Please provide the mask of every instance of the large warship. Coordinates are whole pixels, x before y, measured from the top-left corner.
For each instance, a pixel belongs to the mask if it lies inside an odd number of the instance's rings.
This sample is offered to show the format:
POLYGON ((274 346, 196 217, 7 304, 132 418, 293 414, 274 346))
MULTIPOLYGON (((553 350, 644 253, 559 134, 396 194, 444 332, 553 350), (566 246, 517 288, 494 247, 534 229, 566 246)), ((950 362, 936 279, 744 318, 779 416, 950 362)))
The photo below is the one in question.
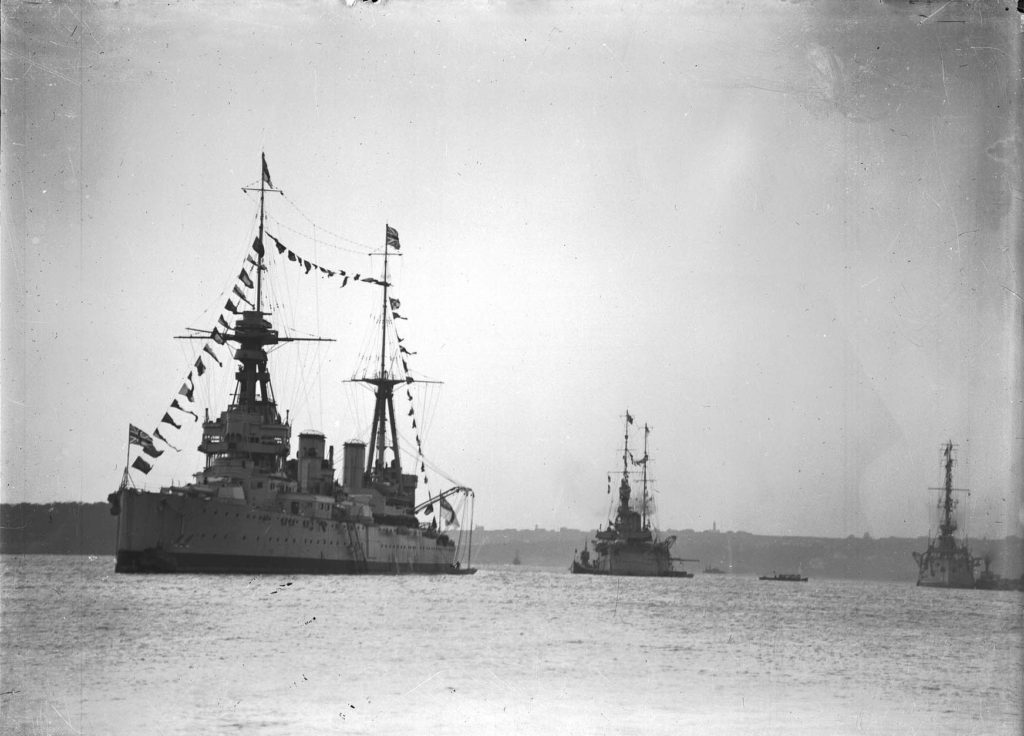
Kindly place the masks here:
POLYGON ((944 487, 929 489, 941 491, 938 502, 939 516, 939 534, 935 537, 929 537, 927 549, 922 553, 914 552, 913 556, 919 567, 917 586, 949 588, 975 588, 974 570, 980 561, 971 556, 965 537, 956 536, 958 525, 954 517, 954 511, 959 504, 952 494, 967 491, 953 487, 953 443, 949 440, 942 450, 945 478, 944 487))
MULTIPOLYGON (((593 556, 586 547, 575 555, 570 570, 575 574, 636 576, 649 577, 693 577, 692 573, 674 567, 674 562, 684 562, 689 560, 671 557, 670 550, 676 539, 673 535, 661 539, 652 527, 650 511, 650 498, 648 484, 648 443, 649 427, 644 424, 644 452, 640 459, 633 458, 629 446, 629 429, 634 421, 628 410, 626 414, 622 472, 618 492, 618 503, 615 520, 609 522, 606 529, 598 529, 592 542, 593 556), (640 469, 642 491, 639 499, 633 499, 630 481, 631 464, 640 469)), ((610 475, 608 493, 611 489, 610 475)))
MULTIPOLYGON (((212 347, 235 345, 236 384, 230 403, 212 420, 207 409, 199 449, 206 461, 190 483, 165 487, 156 492, 135 488, 128 467, 148 473, 155 458, 167 450, 156 441, 167 442, 159 427, 151 434, 130 426, 129 452, 140 447, 144 455, 127 464, 120 488, 110 496, 111 512, 117 516, 116 571, 124 573, 401 573, 464 574, 474 571, 469 565, 470 542, 463 545, 453 502, 461 500, 463 509, 471 509, 473 491, 459 485, 416 502, 418 476, 403 469, 393 398, 396 386, 411 384, 403 354, 399 372, 394 359, 387 362, 389 311, 398 302, 388 293, 388 259, 400 246, 397 231, 386 226, 382 279, 328 270, 288 252, 288 261, 298 261, 308 275, 312 267, 329 276, 363 281, 383 290, 379 364, 357 380, 373 387, 375 402, 369 445, 359 440, 344 443, 338 481, 333 448, 319 431, 300 432, 295 456, 290 458, 292 427, 276 403, 268 363, 268 349, 288 342, 321 338, 286 337, 275 330, 263 305, 265 196, 274 190, 264 156, 259 187, 245 188, 259 194, 259 230, 240 278, 255 294, 235 288, 234 295, 252 309, 238 310, 229 298, 233 326, 221 317, 220 327, 185 337, 214 341, 202 349, 216 360, 212 347), (416 514, 432 515, 429 524, 416 514)), ((192 401, 192 371, 180 393, 192 401)), ((282 255, 286 247, 267 232, 282 255)), ((172 407, 194 414, 176 399, 172 407)), ((195 366, 203 374, 202 354, 195 366)), ((163 421, 179 427, 166 413, 163 421)))

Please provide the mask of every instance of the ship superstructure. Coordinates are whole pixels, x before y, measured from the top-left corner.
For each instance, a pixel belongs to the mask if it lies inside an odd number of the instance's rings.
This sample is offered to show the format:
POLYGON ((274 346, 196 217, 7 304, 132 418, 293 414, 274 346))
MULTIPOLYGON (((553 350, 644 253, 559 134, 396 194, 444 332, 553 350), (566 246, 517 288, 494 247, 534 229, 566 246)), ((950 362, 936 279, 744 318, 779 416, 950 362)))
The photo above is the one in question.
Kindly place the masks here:
MULTIPOLYGON (((112 512, 118 516, 116 571, 126 572, 454 573, 472 569, 456 560, 461 547, 447 531, 459 527, 450 500, 459 495, 471 504, 473 491, 458 485, 416 504, 417 475, 402 473, 393 399, 393 386, 413 380, 389 375, 384 360, 389 303, 387 261, 392 244, 397 245, 397 232, 386 228, 383 280, 363 279, 384 289, 380 372, 363 380, 374 387, 376 405, 368 454, 366 444, 358 440, 344 443, 340 484, 336 477, 334 448, 319 431, 311 430, 299 434, 295 456, 290 458, 292 428, 287 417, 282 418, 274 394, 266 351, 272 346, 298 340, 322 339, 279 336, 263 308, 264 236, 264 196, 273 190, 264 158, 260 192, 259 232, 254 246, 255 299, 251 310, 238 312, 235 324, 187 339, 215 339, 218 344, 235 344, 236 384, 231 400, 215 420, 205 415, 200 450, 206 460, 191 483, 148 491, 135 488, 127 469, 121 486, 110 498, 112 512), (429 524, 420 521, 417 512, 432 513, 436 503, 440 508, 429 524)), ((129 439, 153 458, 159 455, 152 436, 132 426, 129 439)), ((140 458, 131 466, 148 472, 148 463, 140 458)))
POLYGON ((691 573, 675 568, 673 563, 687 560, 671 557, 670 551, 676 539, 672 535, 661 539, 651 524, 648 466, 650 458, 648 447, 649 428, 645 423, 643 457, 634 459, 629 447, 629 429, 635 420, 627 410, 626 414, 621 477, 618 489, 618 502, 614 521, 609 521, 607 528, 598 529, 591 543, 593 554, 586 547, 575 556, 570 569, 574 574, 680 577, 692 577, 691 573), (639 498, 634 498, 630 482, 631 466, 640 468, 641 492, 639 498))
POLYGON ((942 488, 931 488, 941 492, 938 503, 939 515, 938 535, 929 539, 926 551, 922 553, 914 552, 913 556, 919 567, 917 585, 929 587, 958 588, 975 588, 974 569, 980 562, 971 556, 965 537, 956 534, 958 527, 954 512, 958 505, 954 493, 968 490, 953 488, 954 444, 950 441, 944 445, 942 452, 945 481, 942 488))

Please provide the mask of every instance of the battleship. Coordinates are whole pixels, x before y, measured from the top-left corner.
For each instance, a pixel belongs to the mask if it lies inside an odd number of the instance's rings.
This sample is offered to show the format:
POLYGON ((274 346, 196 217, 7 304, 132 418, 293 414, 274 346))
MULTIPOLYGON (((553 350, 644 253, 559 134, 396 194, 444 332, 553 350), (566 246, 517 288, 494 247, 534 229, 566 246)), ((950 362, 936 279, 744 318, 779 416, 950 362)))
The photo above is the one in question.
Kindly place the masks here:
MULTIPOLYGON (((148 473, 153 460, 140 456, 125 469, 120 488, 109 496, 111 513, 117 516, 116 571, 120 573, 177 573, 470 574, 471 537, 464 545, 453 501, 471 515, 473 490, 458 485, 415 502, 419 475, 404 470, 394 407, 395 386, 411 384, 403 354, 400 372, 387 336, 396 301, 388 291, 388 260, 400 246, 397 231, 386 225, 382 279, 350 276, 383 290, 379 363, 357 380, 372 387, 375 400, 369 444, 357 439, 343 444, 339 483, 333 451, 320 431, 301 431, 294 458, 289 458, 293 428, 276 403, 268 362, 268 349, 297 340, 323 340, 319 338, 286 337, 275 330, 264 307, 263 276, 268 267, 263 244, 266 235, 283 255, 285 247, 265 229, 265 196, 275 191, 263 156, 260 184, 244 190, 259 193, 258 233, 240 278, 256 292, 233 292, 250 310, 236 310, 229 299, 234 325, 221 321, 222 330, 199 331, 182 339, 213 339, 215 346, 235 345, 236 385, 229 403, 214 420, 206 409, 199 448, 206 462, 189 483, 152 491, 135 488, 128 467, 148 473), (429 524, 416 515, 432 516, 429 524)), ((151 459, 165 452, 155 442, 166 442, 160 426, 151 434, 130 426, 129 453, 137 446, 151 459)), ((313 266, 332 277, 340 274, 294 256, 288 248, 288 261, 299 261, 307 275, 313 266)), ((190 382, 180 392, 193 400, 190 382)), ((204 350, 217 360, 209 342, 204 350)), ((202 374, 202 354, 195 367, 202 374)), ((176 399, 172 407, 187 411, 176 399)), ((179 427, 167 413, 164 420, 179 427)))
MULTIPOLYGON (((575 555, 570 569, 573 574, 608 575, 652 577, 693 577, 692 573, 674 567, 675 562, 696 561, 672 557, 670 550, 675 541, 674 535, 661 539, 652 527, 649 509, 651 500, 648 487, 648 444, 649 426, 644 425, 644 453, 641 459, 634 459, 629 448, 629 428, 633 423, 633 417, 626 411, 623 459, 615 521, 609 521, 606 529, 598 529, 592 542, 594 555, 585 547, 575 555), (630 482, 630 463, 640 467, 642 492, 638 500, 633 500, 630 482)), ((609 476, 609 494, 611 489, 609 476)))
POLYGON ((945 480, 943 488, 930 488, 941 492, 938 503, 939 515, 939 536, 929 538, 926 552, 912 554, 919 567, 917 586, 951 588, 975 588, 974 569, 980 562, 971 556, 965 538, 957 538, 958 525, 953 515, 958 503, 953 494, 967 490, 953 488, 953 444, 950 440, 944 446, 942 451, 945 480))

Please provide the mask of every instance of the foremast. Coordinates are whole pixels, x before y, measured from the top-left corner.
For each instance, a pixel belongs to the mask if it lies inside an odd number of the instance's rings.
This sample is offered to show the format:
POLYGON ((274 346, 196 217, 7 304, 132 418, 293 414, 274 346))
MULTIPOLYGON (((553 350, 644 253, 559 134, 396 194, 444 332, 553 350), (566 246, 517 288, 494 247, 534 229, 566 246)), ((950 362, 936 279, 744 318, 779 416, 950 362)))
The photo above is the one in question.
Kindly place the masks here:
MULTIPOLYGON (((256 254, 256 300, 249 310, 240 310, 233 329, 214 330, 213 337, 218 342, 233 342, 239 346, 233 355, 238 363, 235 389, 230 403, 217 419, 210 420, 208 414, 203 424, 203 439, 198 449, 206 455, 205 469, 195 475, 198 483, 233 483, 240 486, 247 500, 258 502, 267 500, 273 493, 273 484, 253 480, 257 476, 284 476, 286 459, 290 451, 291 425, 279 413, 268 366, 267 347, 281 343, 297 341, 329 341, 323 338, 302 338, 282 337, 273 327, 262 307, 262 275, 265 270, 263 248, 266 193, 284 194, 272 185, 265 157, 261 153, 261 173, 259 187, 242 187, 245 192, 259 192, 260 202, 258 233, 253 249, 256 254)), ((210 335, 198 337, 192 339, 207 339, 210 335)))
POLYGON ((968 489, 953 488, 953 467, 955 463, 953 456, 954 445, 950 439, 943 448, 944 484, 942 488, 932 488, 928 489, 942 491, 939 501, 940 514, 938 544, 941 550, 952 550, 960 546, 966 552, 966 539, 959 543, 954 534, 958 529, 958 524, 953 515, 958 503, 953 494, 957 492, 969 493, 968 489))
POLYGON ((934 489, 943 491, 940 501, 941 517, 939 528, 940 532, 940 538, 952 538, 958 527, 957 523, 953 516, 953 512, 958 503, 953 496, 954 491, 965 491, 965 489, 953 489, 952 470, 954 463, 952 455, 953 445, 950 440, 943 449, 943 453, 945 474, 944 485, 942 489, 934 489))
MULTIPOLYGON (((649 541, 652 537, 649 527, 646 522, 645 515, 630 507, 631 489, 629 479, 631 456, 629 448, 629 428, 633 423, 633 418, 627 410, 625 421, 623 456, 623 469, 619 489, 619 503, 614 524, 615 530, 628 541, 642 542, 649 541)), ((646 436, 647 428, 645 424, 645 458, 643 464, 643 492, 642 505, 646 506, 647 483, 646 478, 646 436)))

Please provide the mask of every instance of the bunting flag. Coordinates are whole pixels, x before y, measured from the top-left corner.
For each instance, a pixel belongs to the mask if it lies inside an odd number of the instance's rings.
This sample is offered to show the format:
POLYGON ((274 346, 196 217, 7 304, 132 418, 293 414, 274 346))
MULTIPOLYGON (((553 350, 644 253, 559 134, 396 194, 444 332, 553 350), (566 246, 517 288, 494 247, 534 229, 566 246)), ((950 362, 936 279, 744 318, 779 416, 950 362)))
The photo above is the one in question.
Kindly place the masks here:
MULTIPOLYGON (((279 255, 287 255, 288 260, 295 263, 304 268, 307 275, 314 269, 329 278, 340 276, 343 280, 341 288, 347 287, 349 279, 383 286, 388 285, 384 281, 369 277, 363 277, 359 274, 349 275, 343 269, 331 270, 321 265, 304 258, 290 249, 275 236, 269 232, 265 233, 274 243, 279 255)), ((398 300, 393 300, 393 308, 397 308, 398 300)))
POLYGON ((403 368, 403 369, 407 374, 408 372, 408 367, 407 363, 403 358, 401 361, 403 368))
POLYGON ((238 278, 246 287, 251 289, 254 285, 248 273, 243 269, 239 272, 238 278))
POLYGON ((386 247, 389 246, 397 251, 400 250, 399 234, 398 234, 397 230, 386 224, 386 247))
POLYGON ((226 320, 223 315, 219 315, 218 320, 218 324, 222 326, 225 330, 229 330, 230 326, 226 320))
POLYGON ((177 424, 174 420, 168 413, 166 411, 160 423, 167 423, 176 428, 179 429, 181 428, 181 425, 177 424))
POLYGON ((444 498, 440 498, 440 507, 447 513, 446 522, 450 525, 458 527, 456 515, 454 510, 450 504, 444 498))
POLYGON ((202 376, 205 371, 205 366, 200 355, 197 359, 195 363, 195 367, 197 371, 198 376, 202 376))
POLYGON ((611 476, 610 473, 607 477, 607 494, 611 494, 611 476))
POLYGON ((257 261, 253 260, 251 256, 247 254, 246 261, 246 262, 258 268, 259 268, 259 265, 257 261))
POLYGON ((401 320, 407 319, 407 318, 401 315, 396 311, 392 311, 393 320, 394 319, 403 319, 401 320))
POLYGON ((153 440, 151 436, 134 425, 130 424, 129 427, 129 443, 145 447, 147 445, 152 445, 153 440))
POLYGON ((209 344, 203 346, 203 351, 209 354, 214 361, 217 362, 218 366, 223 367, 223 365, 216 355, 213 351, 209 344))
POLYGON ((186 397, 189 402, 193 402, 194 400, 193 395, 194 391, 194 387, 190 386, 184 382, 179 390, 178 394, 186 397))
POLYGON ((221 345, 225 345, 225 339, 215 327, 211 333, 211 337, 217 344, 221 345))
POLYGON ((433 513, 433 504, 429 504, 423 512, 427 515, 432 515, 433 513))
POLYGON ((399 351, 404 354, 409 355, 414 355, 418 354, 416 352, 412 352, 407 349, 403 346, 399 344, 399 351))
POLYGON ((153 458, 159 458, 163 454, 164 450, 158 450, 154 445, 150 444, 150 445, 145 446, 141 449, 145 454, 153 458))
POLYGON ((238 314, 236 306, 229 298, 226 302, 224 309, 233 314, 238 314))
POLYGON ((177 452, 180 452, 181 450, 170 443, 166 439, 161 433, 158 428, 154 432, 155 436, 177 452))
POLYGON ((262 182, 266 184, 268 187, 273 188, 273 184, 272 183, 268 166, 266 161, 265 154, 261 154, 262 160, 262 182))
POLYGON ((629 424, 633 424, 634 419, 627 410, 626 417, 628 425, 629 424))
POLYGON ((415 430, 417 427, 417 426, 415 418, 412 421, 412 426, 415 430))
POLYGON ((244 302, 250 306, 254 306, 236 284, 233 288, 232 293, 244 302))
POLYGON ((171 407, 179 410, 190 415, 194 418, 194 421, 198 421, 198 415, 191 411, 181 406, 176 398, 172 402, 171 407))
POLYGON ((152 466, 140 457, 134 460, 132 467, 137 469, 146 474, 150 472, 152 466))
POLYGON ((252 246, 252 250, 258 254, 261 258, 265 253, 264 247, 258 234, 254 239, 252 246))
POLYGON ((410 384, 414 382, 414 380, 412 377, 408 377, 408 375, 405 380, 407 384, 410 384))
POLYGON ((408 416, 413 416, 413 409, 411 406, 408 412, 408 416))

